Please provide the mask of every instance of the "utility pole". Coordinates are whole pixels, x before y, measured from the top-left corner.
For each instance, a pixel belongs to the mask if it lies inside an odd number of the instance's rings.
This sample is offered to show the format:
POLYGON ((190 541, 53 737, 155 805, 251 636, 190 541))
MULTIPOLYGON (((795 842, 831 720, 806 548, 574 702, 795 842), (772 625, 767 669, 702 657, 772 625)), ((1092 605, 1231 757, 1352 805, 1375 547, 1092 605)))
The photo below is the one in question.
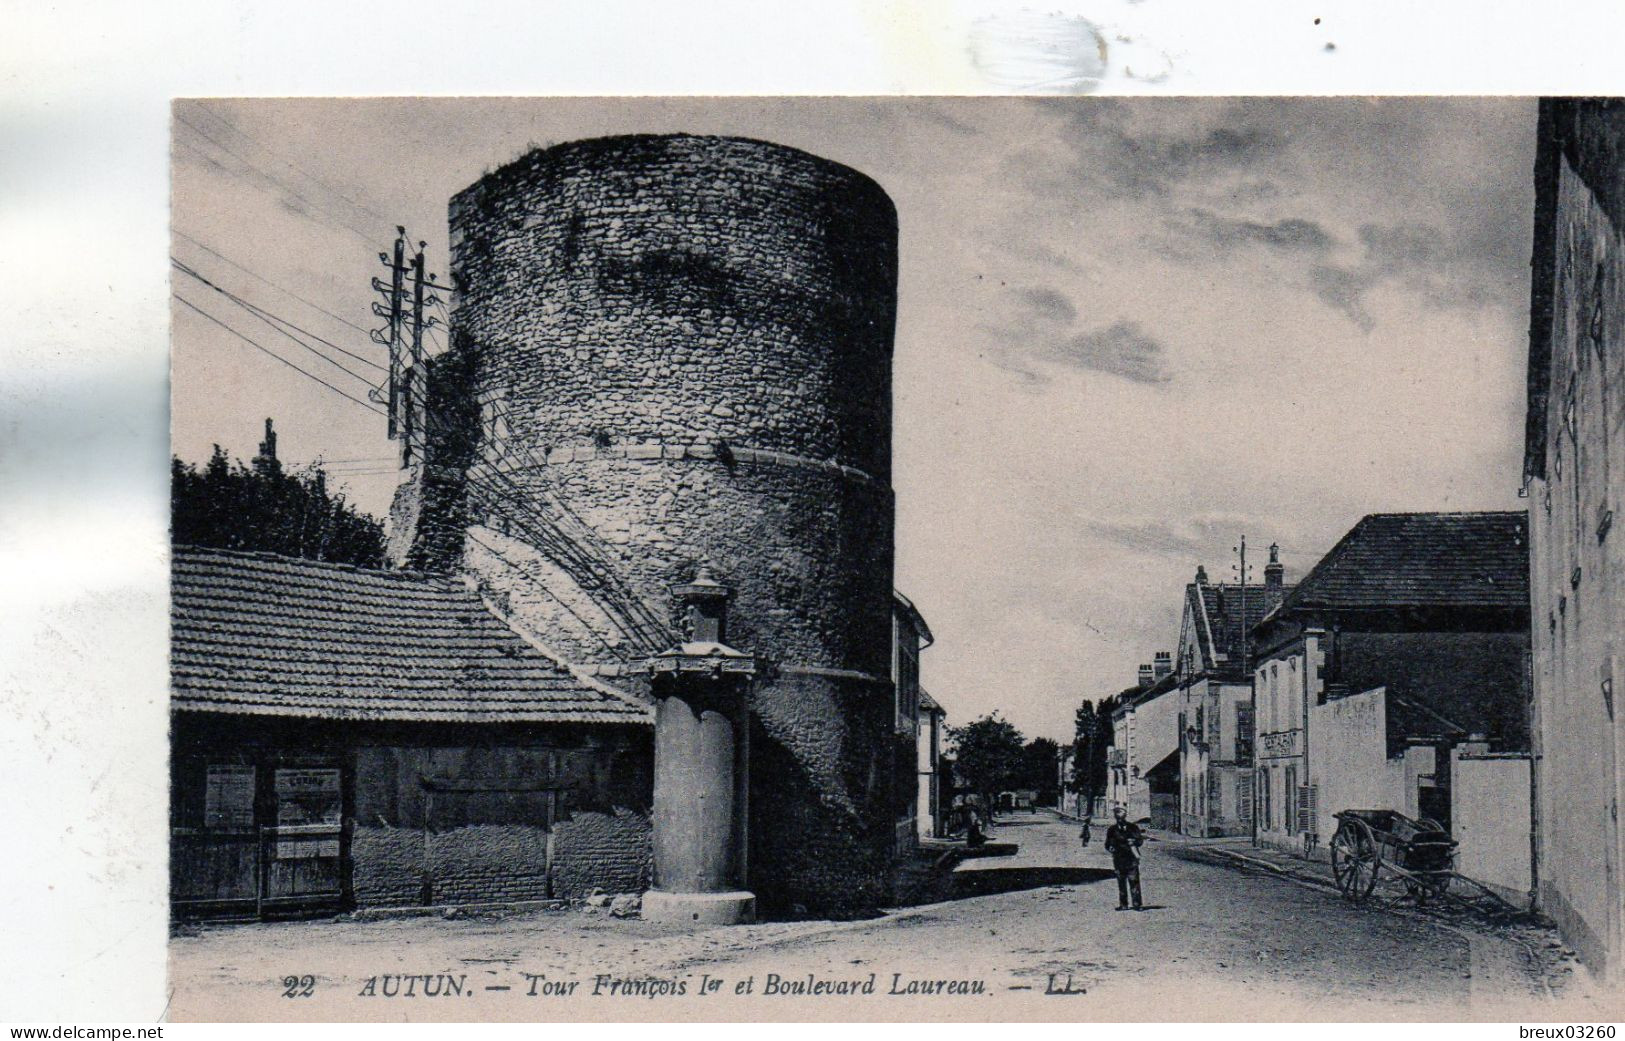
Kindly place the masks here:
POLYGON ((1247 630, 1246 625, 1246 599, 1248 572, 1246 536, 1243 534, 1240 538, 1238 547, 1233 547, 1233 552, 1239 553, 1239 564, 1232 565, 1232 570, 1238 574, 1240 605, 1238 624, 1241 638, 1240 643, 1241 665, 1242 672, 1245 676, 1249 671, 1247 630))
POLYGON ((388 437, 401 439, 401 466, 406 468, 412 462, 417 441, 425 436, 426 414, 422 416, 425 424, 419 424, 420 408, 427 391, 423 338, 424 332, 440 323, 437 318, 425 315, 425 308, 440 303, 433 293, 440 288, 435 275, 425 273, 426 241, 420 240, 408 264, 406 249, 407 236, 405 226, 398 226, 392 255, 379 252, 379 261, 391 272, 388 284, 376 277, 372 279, 372 287, 386 298, 387 304, 374 302, 372 312, 388 321, 387 329, 373 330, 371 339, 389 349, 387 401, 388 437), (412 281, 410 343, 405 342, 407 321, 405 302, 407 277, 412 281))
POLYGON ((405 226, 397 226, 397 236, 393 249, 393 259, 387 254, 379 252, 379 260, 390 270, 391 278, 387 285, 375 276, 372 280, 372 288, 386 297, 387 305, 375 302, 372 306, 373 315, 387 319, 387 333, 383 330, 373 330, 370 335, 374 341, 389 348, 387 406, 388 437, 394 440, 398 432, 401 333, 403 318, 405 226))
POLYGON ((412 460, 417 408, 413 391, 415 383, 420 383, 417 394, 427 394, 426 380, 420 380, 417 375, 422 371, 423 359, 422 340, 424 325, 424 250, 427 242, 420 240, 412 262, 413 296, 411 359, 404 375, 405 403, 402 455, 402 467, 409 465, 412 460))
MULTIPOLYGON (((1239 563, 1231 566, 1238 576, 1240 600, 1238 625, 1240 633, 1239 648, 1241 672, 1248 682, 1250 712, 1256 734, 1257 706, 1257 682, 1251 674, 1249 656, 1249 635, 1246 624, 1246 593, 1248 573, 1246 537, 1243 533, 1235 550, 1239 556, 1239 563)), ((1253 784, 1249 786, 1252 793, 1253 806, 1249 808, 1252 844, 1256 846, 1258 830, 1257 797, 1257 770, 1250 762, 1245 768, 1253 775, 1253 784)))

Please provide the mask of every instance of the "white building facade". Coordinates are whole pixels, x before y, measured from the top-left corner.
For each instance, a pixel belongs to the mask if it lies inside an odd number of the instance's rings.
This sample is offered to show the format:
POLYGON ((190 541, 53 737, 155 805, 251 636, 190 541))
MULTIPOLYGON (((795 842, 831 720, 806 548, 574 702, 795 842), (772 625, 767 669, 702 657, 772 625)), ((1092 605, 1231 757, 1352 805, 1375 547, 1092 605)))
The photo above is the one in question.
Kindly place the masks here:
MULTIPOLYGON (((893 639, 892 672, 895 734, 893 769, 896 797, 893 841, 895 853, 904 854, 914 849, 922 835, 930 835, 935 829, 935 820, 921 820, 921 805, 931 806, 930 795, 921 791, 921 744, 940 738, 940 719, 924 707, 927 697, 920 683, 920 657, 923 650, 934 642, 934 636, 913 603, 900 593, 894 593, 892 617, 893 639)), ((930 780, 935 781, 935 765, 933 761, 930 780)))
POLYGON ((1625 787, 1625 710, 1619 703, 1625 640, 1625 535, 1617 517, 1625 498, 1625 250, 1625 201, 1621 194, 1625 114, 1614 100, 1542 100, 1537 141, 1534 245, 1524 478, 1529 517, 1536 793, 1538 903, 1589 967, 1613 983, 1625 982, 1625 831, 1619 821, 1625 787))
POLYGON ((1201 566, 1186 590, 1177 667, 1179 698, 1181 832, 1196 836, 1240 836, 1253 834, 1255 719, 1252 675, 1247 666, 1247 631, 1284 595, 1283 570, 1273 546, 1264 585, 1212 584, 1201 566))

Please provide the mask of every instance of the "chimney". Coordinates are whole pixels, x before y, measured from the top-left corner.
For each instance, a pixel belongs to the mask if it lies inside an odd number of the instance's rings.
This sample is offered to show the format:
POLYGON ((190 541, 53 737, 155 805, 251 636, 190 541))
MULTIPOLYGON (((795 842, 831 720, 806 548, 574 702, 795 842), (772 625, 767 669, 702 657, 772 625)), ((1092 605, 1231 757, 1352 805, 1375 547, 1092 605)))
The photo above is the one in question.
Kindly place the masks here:
POLYGON ((1149 664, 1140 664, 1138 672, 1138 683, 1141 688, 1147 688, 1153 685, 1155 681, 1155 675, 1153 665, 1149 664))
POLYGON ((259 446, 258 453, 252 462, 254 469, 259 472, 267 472, 279 469, 276 451, 276 444, 277 438, 271 417, 265 419, 265 436, 259 446))
POLYGON ((1199 586, 1206 586, 1208 583, 1208 577, 1204 566, 1199 565, 1196 572, 1195 583, 1199 586))
POLYGON ((711 577, 708 567, 701 564, 692 583, 672 587, 671 593, 683 605, 683 627, 686 642, 726 644, 727 603, 732 594, 732 589, 717 582, 711 577))
POLYGON ((1282 596, 1283 589, 1284 567, 1279 561, 1279 545, 1272 543, 1269 547, 1269 560, 1264 570, 1265 579, 1264 584, 1267 595, 1267 601, 1273 603, 1279 602, 1282 596))
POLYGON ((1171 652, 1165 651, 1159 651, 1154 654, 1153 671, 1153 680, 1159 680, 1171 673, 1173 669, 1171 652))

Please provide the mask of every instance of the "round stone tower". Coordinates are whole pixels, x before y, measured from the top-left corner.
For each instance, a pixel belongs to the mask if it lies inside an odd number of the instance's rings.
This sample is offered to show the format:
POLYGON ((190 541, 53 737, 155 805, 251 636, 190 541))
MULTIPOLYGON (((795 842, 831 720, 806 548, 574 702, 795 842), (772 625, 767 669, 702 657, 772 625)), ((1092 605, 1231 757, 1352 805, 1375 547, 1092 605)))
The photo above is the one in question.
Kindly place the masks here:
POLYGON ((890 198, 862 173, 797 150, 753 140, 676 135, 597 138, 534 151, 480 180, 451 201, 454 349, 430 377, 440 384, 427 454, 427 478, 413 495, 416 564, 462 564, 512 619, 574 664, 629 689, 643 689, 638 663, 684 636, 669 589, 692 580, 700 566, 734 589, 729 643, 769 663, 751 696, 748 882, 766 911, 864 906, 885 900, 892 829, 892 627, 891 361, 896 302, 897 222, 890 198))

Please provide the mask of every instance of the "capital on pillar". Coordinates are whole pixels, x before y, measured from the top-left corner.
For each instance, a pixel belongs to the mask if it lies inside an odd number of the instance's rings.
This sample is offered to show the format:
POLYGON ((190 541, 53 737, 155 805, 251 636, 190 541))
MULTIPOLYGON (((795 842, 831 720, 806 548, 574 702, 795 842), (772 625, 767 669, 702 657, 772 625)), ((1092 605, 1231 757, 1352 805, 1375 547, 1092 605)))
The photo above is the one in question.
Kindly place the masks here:
POLYGON ((744 889, 745 870, 749 716, 748 691, 759 670, 756 658, 725 644, 730 588, 714 580, 703 565, 691 582, 671 589, 682 610, 684 642, 647 660, 651 686, 656 699, 653 829, 654 886, 643 898, 644 919, 719 924, 754 921, 755 897, 744 889))

